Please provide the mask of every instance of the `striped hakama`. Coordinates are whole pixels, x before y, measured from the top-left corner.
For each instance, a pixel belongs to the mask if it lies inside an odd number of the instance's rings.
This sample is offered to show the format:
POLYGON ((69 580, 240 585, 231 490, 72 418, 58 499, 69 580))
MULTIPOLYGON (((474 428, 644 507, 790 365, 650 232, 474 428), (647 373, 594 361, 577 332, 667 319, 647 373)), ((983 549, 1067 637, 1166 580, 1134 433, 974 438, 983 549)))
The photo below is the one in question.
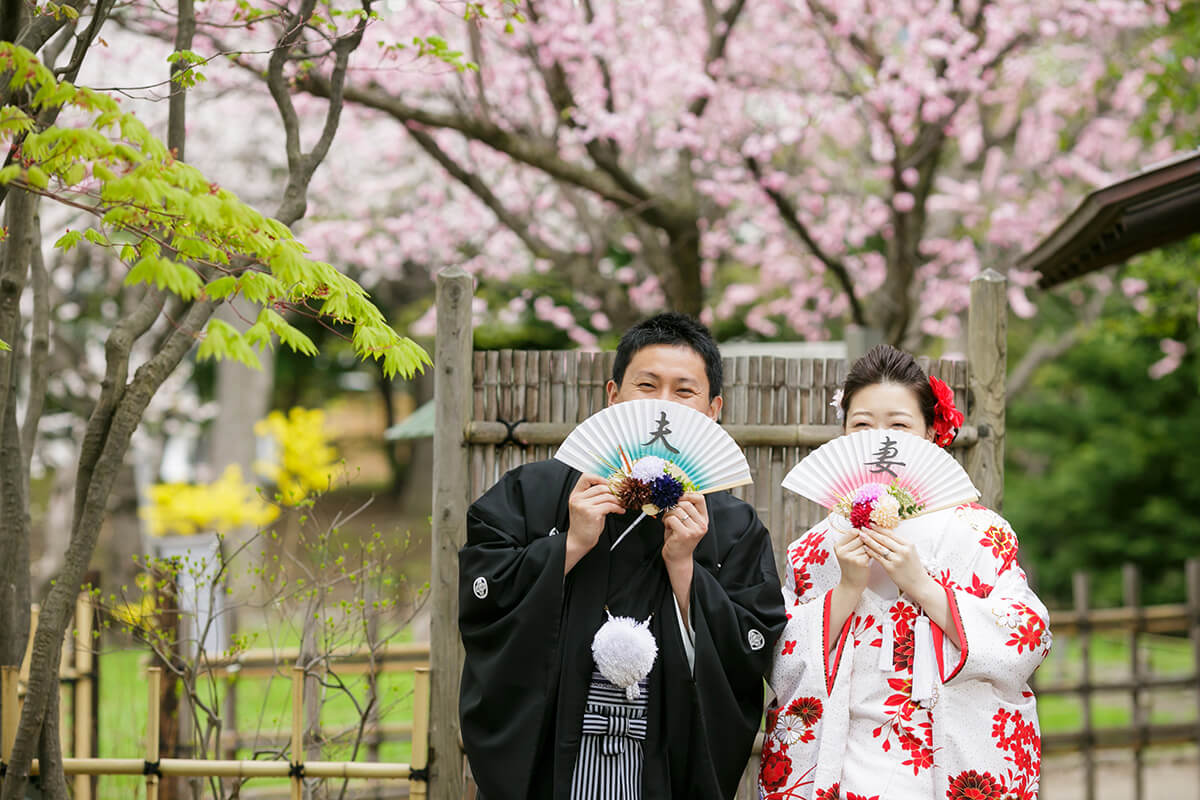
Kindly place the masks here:
POLYGON ((646 737, 647 679, 640 680, 638 697, 631 702, 623 689, 617 687, 594 670, 586 702, 580 748, 572 779, 571 800, 640 800, 642 792, 643 744, 646 737))

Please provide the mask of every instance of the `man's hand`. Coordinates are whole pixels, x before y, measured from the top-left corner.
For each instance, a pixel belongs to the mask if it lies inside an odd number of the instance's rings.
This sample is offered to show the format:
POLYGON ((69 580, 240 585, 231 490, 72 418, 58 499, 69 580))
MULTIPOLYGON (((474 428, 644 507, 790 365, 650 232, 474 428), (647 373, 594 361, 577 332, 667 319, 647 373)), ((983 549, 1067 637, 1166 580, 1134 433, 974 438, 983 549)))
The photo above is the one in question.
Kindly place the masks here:
POLYGON ((705 497, 699 493, 691 492, 683 494, 676 506, 663 515, 664 533, 664 543, 662 554, 674 595, 684 620, 689 620, 690 589, 693 571, 693 551, 707 532, 709 522, 705 497))
POLYGON ((622 514, 625 510, 613 493, 607 481, 595 475, 583 473, 569 497, 569 527, 567 533, 567 548, 564 575, 568 573, 596 544, 604 529, 608 513, 622 514))

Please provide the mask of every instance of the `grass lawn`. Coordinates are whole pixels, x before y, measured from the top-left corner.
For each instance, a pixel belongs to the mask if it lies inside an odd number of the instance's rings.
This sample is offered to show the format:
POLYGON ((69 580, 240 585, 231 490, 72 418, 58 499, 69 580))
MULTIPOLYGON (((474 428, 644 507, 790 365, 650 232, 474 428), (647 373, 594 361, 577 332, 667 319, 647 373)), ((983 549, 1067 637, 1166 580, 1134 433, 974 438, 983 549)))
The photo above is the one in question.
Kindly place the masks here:
MULTIPOLYGON (((99 757, 143 758, 148 703, 147 688, 144 678, 145 652, 127 650, 104 653, 101 658, 99 757)), ((243 735, 258 732, 270 745, 274 740, 285 741, 290 735, 291 713, 291 686, 285 665, 281 674, 268 678, 244 678, 237 683, 237 726, 243 735)), ((322 752, 322 760, 350 760, 353 732, 359 718, 353 702, 340 689, 326 691, 327 700, 322 709, 322 731, 327 736, 338 736, 322 752)), ((381 724, 397 724, 412 721, 412 672, 395 671, 382 674, 379 681, 381 724)), ((138 777, 106 776, 99 779, 98 800, 129 800, 144 795, 144 780, 138 777)), ((383 761, 408 762, 411 744, 407 740, 381 743, 379 759, 383 761)), ((365 677, 349 674, 345 679, 347 687, 361 701, 366 695, 365 677)), ((287 786, 287 779, 254 779, 250 787, 287 786)), ((223 708, 224 687, 218 687, 215 708, 223 708)), ((255 757, 254 750, 242 748, 237 758, 250 759, 255 757)), ((361 747, 357 760, 366 761, 366 747, 361 747)), ((272 758, 263 753, 261 746, 258 758, 272 758)))

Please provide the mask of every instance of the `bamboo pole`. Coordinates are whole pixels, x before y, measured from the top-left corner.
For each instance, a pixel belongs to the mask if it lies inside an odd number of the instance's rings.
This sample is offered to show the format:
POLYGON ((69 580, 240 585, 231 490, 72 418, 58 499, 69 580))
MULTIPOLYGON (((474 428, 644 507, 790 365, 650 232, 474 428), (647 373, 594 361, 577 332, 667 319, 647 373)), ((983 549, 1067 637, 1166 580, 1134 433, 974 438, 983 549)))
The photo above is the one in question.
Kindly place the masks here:
MULTIPOLYGON (((77 596, 75 619, 76 624, 75 655, 75 668, 77 677, 74 688, 74 703, 73 708, 75 743, 72 753, 77 759, 92 756, 94 744, 92 734, 93 698, 92 673, 94 665, 92 634, 93 611, 90 592, 84 591, 77 596)), ((92 779, 87 775, 77 774, 74 783, 74 800, 92 800, 92 779)))
MULTIPOLYGON (((160 740, 159 712, 162 671, 161 667, 153 666, 147 669, 148 699, 148 704, 146 738, 146 759, 147 765, 159 763, 160 757, 159 744, 160 740)), ((159 790, 159 778, 156 773, 146 770, 146 800, 158 800, 159 790)))
MULTIPOLYGON (((386 664, 391 670, 407 670, 429 666, 430 646, 428 642, 390 642, 377 647, 373 654, 366 648, 351 649, 338 648, 328 652, 328 657, 337 662, 340 672, 365 672, 372 668, 379 669, 386 664)), ((236 668, 239 679, 278 674, 280 662, 296 662, 301 655, 298 647, 273 649, 263 648, 249 649, 239 653, 207 655, 196 667, 201 671, 236 668)))
POLYGON ((13 666, 2 666, 0 670, 0 723, 0 762, 5 763, 9 761, 14 744, 19 723, 18 691, 19 669, 13 666))
MULTIPOLYGON (((305 669, 298 666, 292 666, 292 720, 290 753, 293 765, 303 768, 305 757, 303 745, 303 712, 305 669)), ((291 777, 291 800, 302 800, 303 790, 303 777, 302 770, 288 770, 291 777)))
POLYGON ((409 796, 415 800, 424 800, 428 794, 427 768, 428 764, 430 700, 430 669, 417 669, 414 675, 413 726, 411 753, 412 772, 417 775, 410 775, 409 786, 409 796))
POLYGON ((436 419, 434 437, 432 545, 430 587, 432 612, 431 625, 431 661, 436 667, 431 674, 431 750, 436 755, 432 766, 432 792, 439 798, 463 797, 462 762, 458 721, 458 694, 464 653, 458 634, 458 551, 465 543, 469 485, 469 450, 465 438, 473 396, 472 367, 472 278, 460 268, 452 267, 438 273, 436 295, 437 317, 434 363, 436 419))
MULTIPOLYGON (((285 761, 245 760, 212 760, 164 758, 159 761, 159 770, 164 777, 277 778, 290 776, 291 764, 285 761)), ((316 778, 351 779, 407 779, 412 769, 411 764, 400 762, 338 762, 310 761, 305 764, 305 776, 316 778)), ((71 775, 99 776, 126 775, 141 776, 146 763, 141 759, 125 758, 64 758, 62 762, 65 773, 71 775)), ((39 760, 32 761, 31 774, 36 775, 40 772, 39 760)))
MULTIPOLYGON (((722 426, 741 447, 817 447, 841 435, 843 431, 840 425, 802 424, 730 423, 722 426)), ((522 444, 537 446, 558 446, 576 426, 577 422, 522 422, 513 426, 513 439, 522 444)), ((501 444, 508 439, 508 428, 499 421, 473 420, 468 423, 466 439, 468 443, 474 445, 501 444)), ((951 446, 957 448, 969 447, 980 441, 980 428, 974 425, 964 425, 951 446)))

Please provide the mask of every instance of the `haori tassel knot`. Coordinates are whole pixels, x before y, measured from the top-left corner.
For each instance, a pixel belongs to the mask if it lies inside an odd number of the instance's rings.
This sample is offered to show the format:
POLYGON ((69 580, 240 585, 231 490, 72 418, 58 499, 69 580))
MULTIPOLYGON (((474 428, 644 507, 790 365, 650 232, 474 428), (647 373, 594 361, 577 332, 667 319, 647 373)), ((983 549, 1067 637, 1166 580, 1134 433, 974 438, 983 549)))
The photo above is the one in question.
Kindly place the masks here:
POLYGON ((938 697, 938 678, 932 634, 928 617, 923 614, 916 618, 914 625, 913 665, 911 698, 914 703, 925 708, 931 708, 936 704, 938 697))
POLYGON ((639 692, 638 683, 650 673, 657 655, 657 644, 648 627, 649 617, 643 623, 629 617, 614 617, 606 608, 607 620, 595 634, 591 648, 595 664, 600 673, 615 686, 624 689, 630 701, 637 699, 639 692))

